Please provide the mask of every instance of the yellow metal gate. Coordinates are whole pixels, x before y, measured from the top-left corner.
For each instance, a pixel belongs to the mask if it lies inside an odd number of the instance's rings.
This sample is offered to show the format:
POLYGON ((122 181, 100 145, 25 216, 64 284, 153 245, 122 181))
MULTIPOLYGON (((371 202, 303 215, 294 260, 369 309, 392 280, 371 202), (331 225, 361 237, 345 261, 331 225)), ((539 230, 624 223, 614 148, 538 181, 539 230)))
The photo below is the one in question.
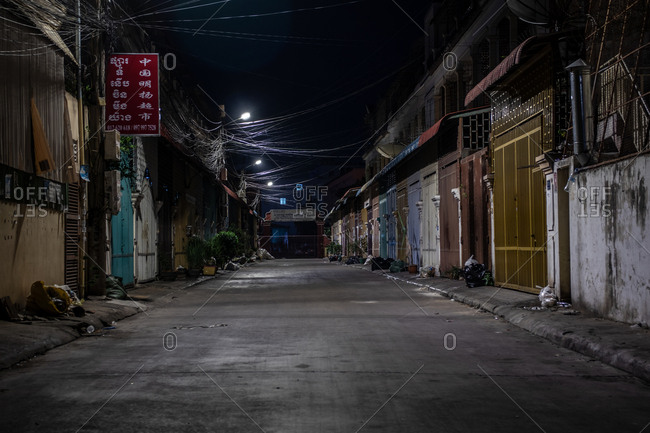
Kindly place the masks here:
POLYGON ((543 153, 542 138, 542 116, 535 116, 494 138, 494 201, 495 282, 499 285, 529 292, 539 293, 537 286, 543 287, 547 284, 545 200, 544 177, 540 169, 535 166, 535 157, 543 153))

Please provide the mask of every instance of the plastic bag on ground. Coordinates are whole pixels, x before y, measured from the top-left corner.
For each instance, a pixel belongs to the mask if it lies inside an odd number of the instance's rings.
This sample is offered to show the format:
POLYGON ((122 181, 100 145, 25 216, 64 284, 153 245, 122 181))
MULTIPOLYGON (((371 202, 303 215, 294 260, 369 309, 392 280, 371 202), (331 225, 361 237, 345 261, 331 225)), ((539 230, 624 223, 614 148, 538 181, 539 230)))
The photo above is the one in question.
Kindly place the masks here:
POLYGON ((473 255, 471 255, 469 259, 465 262, 464 266, 467 267, 469 267, 473 265, 479 264, 479 263, 476 259, 475 260, 473 255))
POLYGON ((366 265, 371 265, 372 263, 373 257, 372 255, 368 255, 368 256, 364 263, 364 267, 366 265))
POLYGON ((539 299, 542 307, 551 307, 555 305, 557 301, 557 298, 554 293, 553 289, 548 286, 542 288, 539 294, 539 299))

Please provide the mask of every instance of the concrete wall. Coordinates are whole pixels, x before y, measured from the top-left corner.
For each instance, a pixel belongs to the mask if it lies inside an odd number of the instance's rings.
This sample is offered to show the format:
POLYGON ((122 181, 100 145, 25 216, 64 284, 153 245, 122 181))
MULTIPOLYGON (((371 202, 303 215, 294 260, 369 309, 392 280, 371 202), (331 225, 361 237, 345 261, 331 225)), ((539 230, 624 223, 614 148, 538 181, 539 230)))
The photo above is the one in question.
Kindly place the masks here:
POLYGON ((24 204, 19 205, 15 203, 0 202, 0 249, 1 253, 0 268, 1 281, 0 286, 0 297, 10 296, 13 303, 19 304, 20 308, 24 307, 33 282, 41 280, 48 284, 64 284, 64 245, 65 241, 63 213, 47 209, 47 215, 39 214, 40 209, 36 208, 35 215, 31 215, 24 204))
POLYGON ((578 307, 587 309, 597 314, 614 320, 631 323, 650 323, 650 235, 646 229, 650 211, 648 207, 649 198, 648 185, 650 181, 650 154, 646 154, 586 170, 574 175, 576 180, 569 188, 572 275, 571 279, 572 301, 578 307))

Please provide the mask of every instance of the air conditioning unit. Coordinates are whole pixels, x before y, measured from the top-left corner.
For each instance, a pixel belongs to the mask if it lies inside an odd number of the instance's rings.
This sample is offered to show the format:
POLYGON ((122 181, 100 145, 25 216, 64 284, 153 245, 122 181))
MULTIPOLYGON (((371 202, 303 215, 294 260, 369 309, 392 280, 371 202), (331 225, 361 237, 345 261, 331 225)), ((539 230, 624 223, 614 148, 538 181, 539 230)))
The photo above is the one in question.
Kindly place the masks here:
POLYGON ((121 204, 121 174, 119 170, 112 170, 104 172, 104 186, 107 197, 107 206, 112 215, 116 215, 120 212, 121 204))
POLYGON ((121 154, 120 153, 120 132, 116 130, 108 130, 105 132, 104 151, 104 156, 105 160, 110 161, 120 161, 121 154))

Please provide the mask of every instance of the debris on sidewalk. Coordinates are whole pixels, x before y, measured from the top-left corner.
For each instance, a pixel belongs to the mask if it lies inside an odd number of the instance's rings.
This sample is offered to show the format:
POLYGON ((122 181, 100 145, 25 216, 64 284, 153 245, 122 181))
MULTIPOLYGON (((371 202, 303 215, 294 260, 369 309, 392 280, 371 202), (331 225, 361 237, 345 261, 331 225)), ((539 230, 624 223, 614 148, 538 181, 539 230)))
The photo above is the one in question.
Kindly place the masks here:
POLYGON ((11 300, 10 296, 6 296, 0 299, 0 319, 4 320, 13 321, 19 321, 20 317, 17 310, 15 304, 11 300))
POLYGON ((471 255, 469 259, 465 262, 463 270, 463 276, 466 282, 467 287, 477 287, 489 285, 493 285, 493 280, 491 272, 487 270, 485 265, 480 263, 471 255))
POLYGON ((240 269, 240 265, 232 262, 231 260, 230 262, 228 262, 225 268, 226 270, 231 271, 236 271, 240 269))
POLYGON ((542 288, 540 292, 538 297, 540 301, 542 307, 550 307, 554 306, 557 302, 557 298, 552 288, 548 286, 542 288))
POLYGON ((356 264, 360 264, 361 262, 360 258, 356 256, 351 256, 346 260, 345 264, 348 265, 356 264))
POLYGON ((257 252, 257 257, 261 260, 271 260, 275 259, 266 249, 262 248, 259 248, 257 252))
POLYGON ((27 299, 27 303, 26 307, 28 311, 45 316, 60 316, 65 314, 72 302, 68 293, 62 288, 55 286, 47 285, 42 281, 37 281, 32 284, 30 294, 27 299))
POLYGON ((396 273, 404 271, 408 268, 405 262, 401 260, 395 260, 397 261, 393 261, 390 265, 389 270, 392 273, 396 273))
POLYGON ((106 297, 114 299, 124 300, 128 298, 128 295, 125 288, 123 286, 121 281, 118 277, 112 276, 108 276, 106 279, 106 297))

